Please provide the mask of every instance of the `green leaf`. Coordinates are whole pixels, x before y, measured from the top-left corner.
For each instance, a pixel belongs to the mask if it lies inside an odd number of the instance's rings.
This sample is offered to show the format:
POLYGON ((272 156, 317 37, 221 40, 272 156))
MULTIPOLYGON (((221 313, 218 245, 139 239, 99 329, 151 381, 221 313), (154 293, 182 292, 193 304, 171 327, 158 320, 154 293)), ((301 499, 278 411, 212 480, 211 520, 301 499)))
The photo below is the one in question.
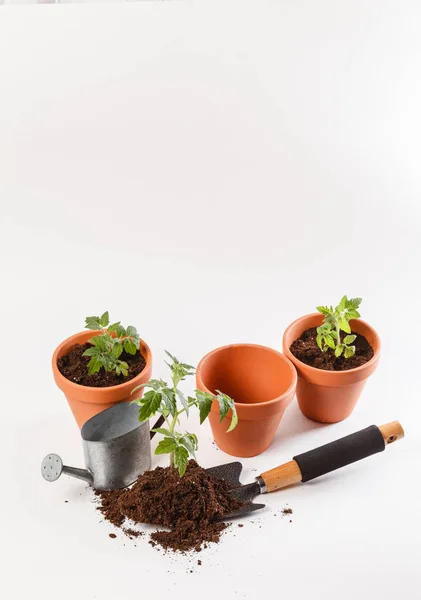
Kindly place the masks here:
POLYGON ((167 387, 167 383, 161 379, 161 380, 154 379, 150 379, 148 382, 140 384, 135 388, 133 389, 132 393, 140 389, 147 387, 154 389, 156 391, 161 390, 161 388, 166 387, 167 387))
POLYGON ((322 325, 317 328, 317 333, 321 334, 322 335, 330 334, 332 330, 332 324, 329 322, 324 322, 322 325))
POLYGON ((351 333, 351 329, 349 324, 346 318, 341 318, 339 321, 339 325, 341 330, 345 332, 350 334, 351 333))
POLYGON ((335 343, 333 337, 329 335, 330 336, 325 336, 325 338, 324 340, 327 346, 332 349, 335 349, 335 343))
POLYGON ((167 355, 172 361, 174 363, 179 363, 178 359, 174 356, 170 354, 171 353, 166 350, 163 351, 167 354, 167 355))
POLYGON ((217 392, 216 399, 219 405, 220 411, 220 422, 223 420, 228 413, 231 407, 228 399, 229 397, 217 390, 217 392))
POLYGON ((352 357, 355 353, 355 346, 349 346, 345 348, 344 353, 345 358, 349 358, 352 357))
POLYGON ((143 397, 140 401, 141 402, 139 412, 138 418, 140 422, 148 420, 151 416, 157 412, 160 407, 162 399, 162 394, 153 390, 149 390, 151 391, 146 392, 143 397))
POLYGON ((353 298, 349 299, 347 304, 347 308, 352 309, 358 309, 362 301, 362 298, 353 298))
POLYGON ((316 310, 322 314, 327 315, 330 313, 329 308, 326 306, 318 306, 317 305, 316 310))
POLYGON ((196 452, 198 449, 198 438, 195 434, 191 433, 189 433, 187 434, 192 442, 193 446, 196 452))
POLYGON ((158 428, 160 427, 150 430, 153 432, 159 433, 163 435, 167 436, 173 439, 174 438, 174 434, 169 430, 164 428, 158 428))
POLYGON ((197 435, 193 434, 186 433, 178 440, 179 444, 183 445, 192 456, 195 457, 195 450, 197 450, 198 444, 197 435))
POLYGON ((338 311, 342 313, 345 309, 347 305, 348 301, 346 294, 345 296, 343 296, 337 308, 338 311))
POLYGON ((100 355, 97 355, 92 357, 88 364, 88 373, 91 375, 99 371, 104 365, 100 355))
POLYGON ((193 375, 194 373, 194 367, 186 363, 182 363, 174 356, 165 349, 165 352, 172 362, 170 363, 166 362, 167 366, 171 369, 173 385, 177 387, 180 382, 184 380, 186 376, 193 375))
POLYGON ((318 334, 316 338, 316 341, 318 345, 321 351, 323 348, 323 343, 322 345, 323 339, 323 338, 321 334, 318 334))
POLYGON ((187 468, 189 455, 187 449, 183 446, 180 445, 175 448, 174 455, 174 463, 179 472, 181 478, 183 476, 187 468))
POLYGON ((86 317, 85 322, 85 328, 92 330, 98 330, 102 329, 102 328, 99 321, 100 321, 99 317, 94 316, 92 317, 86 317))
POLYGON ((189 414, 189 409, 188 402, 185 396, 180 390, 176 389, 176 393, 182 405, 185 410, 187 417, 189 414))
POLYGON ((190 406, 194 406, 199 407, 199 403, 197 398, 196 397, 188 396, 187 399, 190 406))
POLYGON ((330 333, 330 335, 334 338, 332 339, 337 340, 338 336, 336 330, 332 330, 330 333))
POLYGON ((121 343, 120 342, 116 342, 113 346, 112 351, 113 355, 117 358, 121 355, 123 351, 123 347, 121 343))
POLYGON ((109 323, 109 314, 107 310, 106 312, 104 312, 100 318, 100 324, 104 329, 109 323))
POLYGON ((123 375, 127 376, 129 368, 128 364, 124 361, 118 361, 118 364, 120 368, 123 375))
POLYGON ((96 347, 92 347, 85 350, 82 355, 85 356, 93 356, 99 353, 101 351, 96 347))
POLYGON ((226 417, 230 409, 232 412, 232 417, 230 426, 227 431, 228 432, 232 430, 236 425, 238 421, 234 400, 227 395, 223 393, 216 389, 217 393, 216 400, 218 401, 220 409, 220 423, 226 417))
POLYGON ((215 398, 214 396, 208 393, 203 392, 200 390, 195 390, 196 399, 197 399, 199 405, 200 421, 200 425, 204 422, 208 416, 211 409, 212 404, 215 398))
POLYGON ((353 334, 354 335, 348 335, 343 339, 343 343, 347 345, 352 344, 355 340, 357 336, 353 334))
POLYGON ((359 318, 360 318, 361 315, 360 314, 357 310, 353 309, 351 309, 347 311, 345 315, 348 320, 359 318))
POLYGON ((128 326, 126 330, 127 337, 128 336, 135 336, 137 335, 137 331, 135 327, 133 326, 128 326))
POLYGON ((117 337, 123 337, 126 335, 126 331, 124 327, 120 324, 119 324, 115 332, 117 337))
POLYGON ((186 363, 180 363, 184 370, 189 371, 195 371, 195 367, 186 363))
POLYGON ((164 439, 159 442, 155 451, 155 454, 159 455, 160 454, 165 454, 173 452, 177 447, 177 443, 175 439, 170 437, 165 437, 164 439))
POLYGON ((228 429, 227 428, 227 433, 231 432, 237 425, 238 423, 238 416, 236 410, 235 405, 233 405, 232 410, 232 416, 231 423, 228 429))
POLYGON ((132 355, 136 354, 137 349, 135 343, 134 345, 133 341, 127 339, 127 340, 124 341, 124 350, 128 353, 132 355))
POLYGON ((344 348, 345 347, 341 344, 340 344, 336 347, 335 351, 335 355, 336 357, 340 357, 342 355, 344 348))
POLYGON ((116 322, 108 327, 107 330, 110 333, 112 333, 116 331, 120 324, 120 322, 116 322))
POLYGON ((165 407, 172 416, 175 416, 177 410, 176 399, 173 390, 167 387, 162 387, 160 391, 162 395, 163 402, 165 407))
POLYGON ((107 344, 102 335, 97 335, 88 340, 92 345, 97 347, 98 348, 102 351, 106 350, 107 348, 107 344))

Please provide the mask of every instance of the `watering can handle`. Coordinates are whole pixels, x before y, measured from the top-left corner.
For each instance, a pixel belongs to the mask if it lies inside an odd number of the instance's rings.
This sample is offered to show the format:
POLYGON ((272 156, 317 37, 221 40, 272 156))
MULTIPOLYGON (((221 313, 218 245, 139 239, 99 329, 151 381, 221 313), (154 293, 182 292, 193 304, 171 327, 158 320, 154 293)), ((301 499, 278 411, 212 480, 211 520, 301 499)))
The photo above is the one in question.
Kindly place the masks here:
MULTIPOLYGON (((154 425, 152 429, 160 428, 163 423, 164 423, 165 419, 163 415, 162 414, 154 425)), ((156 433, 156 431, 151 431, 150 434, 150 439, 152 439, 156 433)))

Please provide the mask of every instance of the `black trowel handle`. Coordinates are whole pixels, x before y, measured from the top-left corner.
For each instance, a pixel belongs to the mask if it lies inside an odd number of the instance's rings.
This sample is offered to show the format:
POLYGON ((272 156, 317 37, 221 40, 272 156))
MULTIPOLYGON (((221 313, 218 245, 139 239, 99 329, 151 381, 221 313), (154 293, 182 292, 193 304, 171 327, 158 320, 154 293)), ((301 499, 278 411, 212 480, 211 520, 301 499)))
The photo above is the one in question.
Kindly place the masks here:
POLYGON ((262 487, 262 492, 270 492, 298 482, 305 482, 335 470, 384 450, 387 445, 404 437, 404 430, 398 421, 378 427, 374 425, 325 445, 294 457, 292 461, 261 474, 258 479, 262 487))

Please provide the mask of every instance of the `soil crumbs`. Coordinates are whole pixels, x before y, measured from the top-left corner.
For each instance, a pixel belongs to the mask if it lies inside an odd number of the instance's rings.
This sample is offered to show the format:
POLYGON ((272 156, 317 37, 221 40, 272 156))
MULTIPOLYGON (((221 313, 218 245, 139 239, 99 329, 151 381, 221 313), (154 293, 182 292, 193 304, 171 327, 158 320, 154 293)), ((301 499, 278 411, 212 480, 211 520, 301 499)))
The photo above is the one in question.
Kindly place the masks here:
POLYGON ((134 355, 129 354, 124 351, 119 358, 128 364, 129 368, 127 376, 117 375, 115 371, 107 372, 103 369, 94 374, 89 375, 87 366, 90 359, 90 356, 83 356, 83 352, 93 345, 86 343, 82 345, 77 344, 72 347, 69 353, 58 359, 57 364, 59 370, 62 375, 71 381, 80 385, 91 387, 107 387, 121 384, 132 379, 142 372, 146 364, 145 359, 139 351, 134 355))
POLYGON ((355 332, 351 333, 357 336, 353 344, 356 349, 354 356, 346 359, 343 355, 339 357, 335 357, 334 351, 330 349, 323 353, 318 346, 316 340, 317 332, 317 328, 310 328, 302 333, 300 337, 291 344, 290 350, 293 355, 302 362, 308 365, 319 369, 335 371, 342 371, 356 368, 368 362, 373 356, 374 352, 372 348, 365 337, 355 332))
POLYGON ((132 487, 128 489, 95 493, 100 497, 101 504, 98 508, 107 520, 120 528, 127 518, 135 523, 143 523, 168 528, 151 533, 150 541, 153 546, 158 545, 165 550, 185 552, 191 550, 199 551, 210 542, 218 542, 222 533, 230 524, 216 521, 241 507, 245 504, 229 495, 229 484, 210 475, 194 461, 190 459, 185 475, 180 479, 178 472, 171 467, 164 468, 158 467, 141 475, 132 487))

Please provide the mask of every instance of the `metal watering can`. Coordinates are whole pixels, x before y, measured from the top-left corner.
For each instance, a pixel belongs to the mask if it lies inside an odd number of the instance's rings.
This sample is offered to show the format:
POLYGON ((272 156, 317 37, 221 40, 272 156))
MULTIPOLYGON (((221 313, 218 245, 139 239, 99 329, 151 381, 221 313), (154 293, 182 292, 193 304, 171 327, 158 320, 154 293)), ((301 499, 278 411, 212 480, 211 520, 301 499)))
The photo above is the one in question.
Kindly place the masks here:
MULTIPOLYGON (((43 460, 41 466, 41 473, 44 479, 49 482, 56 481, 63 473, 87 482, 98 490, 110 490, 123 488, 134 482, 141 474, 150 469, 151 465, 151 450, 150 441, 155 434, 149 430, 149 422, 138 423, 138 406, 126 402, 122 402, 111 407, 94 416, 83 425, 81 432, 86 469, 77 468, 64 465, 62 459, 56 454, 48 454, 43 460)), ((165 419, 161 416, 153 428, 160 427, 165 419)))

